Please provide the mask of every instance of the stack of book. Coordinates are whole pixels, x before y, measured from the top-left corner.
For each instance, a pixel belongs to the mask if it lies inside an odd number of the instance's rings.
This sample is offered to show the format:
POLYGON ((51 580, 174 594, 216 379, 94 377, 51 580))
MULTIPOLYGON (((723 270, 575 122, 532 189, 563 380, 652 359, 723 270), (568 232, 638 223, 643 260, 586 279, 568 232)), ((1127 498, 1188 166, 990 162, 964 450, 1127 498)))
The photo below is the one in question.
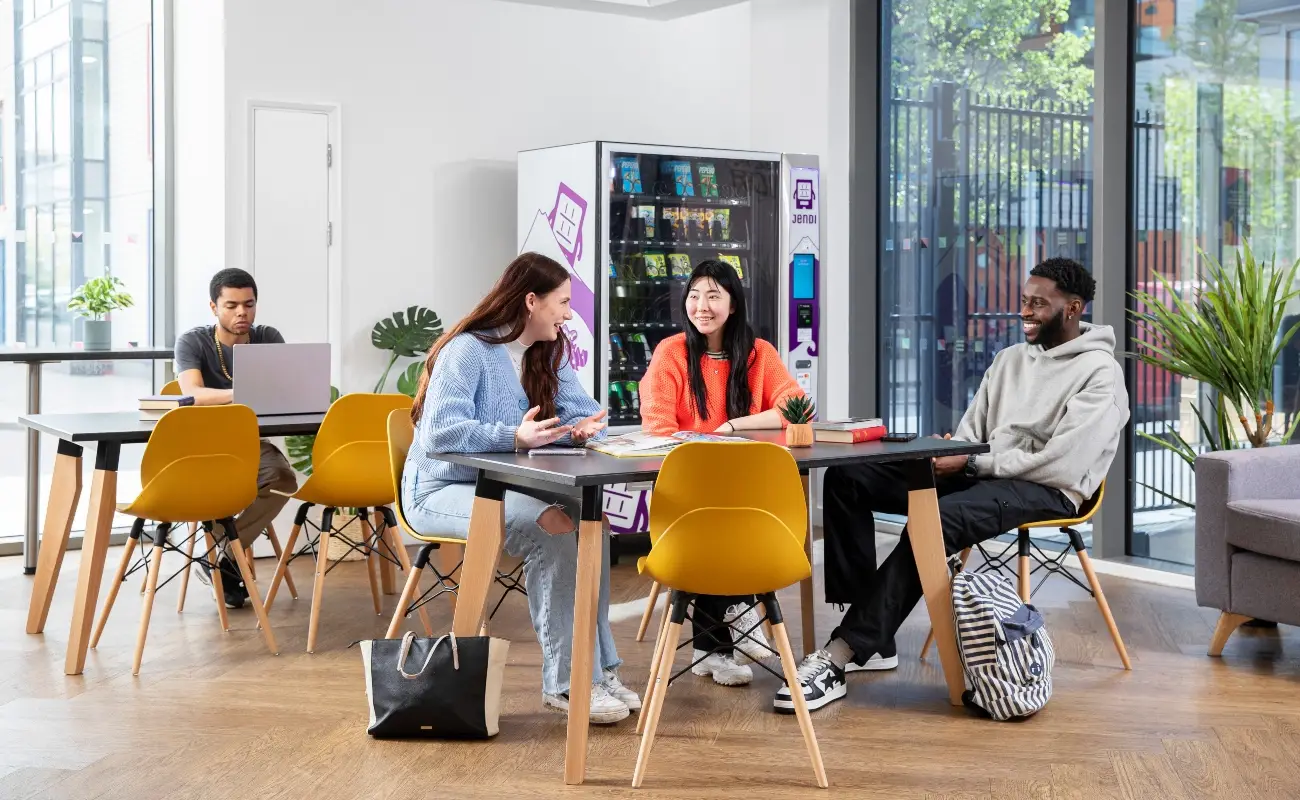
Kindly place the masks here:
POLYGON ((827 443, 844 443, 853 444, 880 440, 886 435, 886 428, 880 418, 852 418, 840 420, 830 420, 812 423, 815 441, 827 443))
POLYGON ((193 396, 175 395, 156 395, 141 398, 139 402, 140 420, 146 422, 155 422, 170 410, 183 406, 194 405, 194 400, 193 396))

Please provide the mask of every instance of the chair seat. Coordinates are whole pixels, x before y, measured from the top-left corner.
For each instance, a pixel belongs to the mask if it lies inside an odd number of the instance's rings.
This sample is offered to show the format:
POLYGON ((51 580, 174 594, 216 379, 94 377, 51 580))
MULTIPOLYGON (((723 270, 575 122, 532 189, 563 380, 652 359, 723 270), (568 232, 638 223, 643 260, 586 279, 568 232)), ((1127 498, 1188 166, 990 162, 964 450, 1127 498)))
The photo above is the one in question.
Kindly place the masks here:
POLYGON ((1294 561, 1300 561, 1300 499, 1280 500, 1242 500, 1228 503, 1227 542, 1239 548, 1274 557, 1294 561))

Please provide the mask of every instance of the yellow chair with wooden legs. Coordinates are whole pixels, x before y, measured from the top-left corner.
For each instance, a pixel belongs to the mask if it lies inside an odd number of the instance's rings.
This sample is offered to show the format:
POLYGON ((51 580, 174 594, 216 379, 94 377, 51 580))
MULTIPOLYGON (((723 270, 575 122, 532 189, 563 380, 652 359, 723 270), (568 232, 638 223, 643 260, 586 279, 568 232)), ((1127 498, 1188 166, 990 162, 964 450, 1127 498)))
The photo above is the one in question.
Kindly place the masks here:
MULTIPOLYGON (((132 673, 139 674, 153 604, 159 583, 163 551, 181 551, 168 543, 169 528, 176 523, 197 523, 203 525, 207 546, 204 556, 215 568, 218 546, 212 535, 214 523, 221 524, 243 579, 269 651, 278 655, 278 648, 250 569, 245 551, 238 539, 234 517, 253 501, 257 493, 257 477, 260 448, 256 414, 244 405, 199 407, 193 406, 170 410, 156 423, 142 458, 140 471, 143 488, 135 500, 118 508, 123 513, 137 518, 132 531, 140 531, 147 519, 158 523, 153 539, 132 673)), ((101 630, 132 554, 127 549, 99 624, 101 630)), ((222 627, 227 628, 218 568, 212 572, 222 627)), ((187 558, 182 572, 189 571, 191 559, 187 558)))
MULTIPOLYGON (((1039 587, 1054 573, 1061 574, 1092 595, 1105 622, 1125 671, 1132 669, 1128 654, 1092 565, 1082 535, 1074 528, 1090 521, 1100 508, 1105 490, 1105 480, 1075 518, 1042 521, 1019 527, 1017 542, 1008 545, 998 556, 990 556, 982 545, 977 545, 985 559, 978 571, 1006 571, 1012 546, 1018 550, 1017 567, 1018 591, 1023 602, 1029 602, 1035 589, 1031 586, 1031 574, 1041 569, 1046 573, 1039 587), (1030 530, 1055 527, 1067 535, 1087 580, 1087 585, 1078 580, 1064 565, 1064 560, 1071 550, 1064 549, 1054 556, 1047 556, 1031 539, 1030 530), (1031 559, 1038 565, 1031 567, 1031 559)), ((933 629, 925 640, 921 653, 924 658, 933 642, 933 629)), ((970 547, 961 552, 961 564, 964 569, 970 554, 970 547)))
MULTIPOLYGON (((796 463, 786 448, 763 442, 731 443, 696 442, 680 445, 665 457, 655 488, 655 499, 650 515, 651 552, 637 563, 640 571, 670 591, 670 616, 657 642, 638 730, 642 737, 632 783, 635 789, 643 782, 668 687, 673 679, 673 663, 688 605, 696 595, 757 595, 767 617, 788 686, 798 687, 797 667, 775 592, 808 578, 812 569, 803 548, 808 531, 806 499, 796 463)), ((793 691, 795 711, 819 788, 828 786, 825 769, 803 692, 793 691)))
POLYGON ((345 394, 331 405, 312 444, 312 473, 292 498, 301 501, 289 539, 280 557, 268 591, 267 604, 269 609, 292 561, 301 556, 313 554, 316 566, 306 652, 315 652, 325 578, 332 568, 328 556, 330 539, 337 537, 365 556, 375 613, 383 614, 377 571, 378 560, 389 560, 408 572, 411 567, 405 548, 389 539, 390 526, 384 523, 376 531, 369 510, 380 510, 396 500, 387 470, 388 449, 386 424, 389 413, 397 409, 408 413, 413 401, 406 394, 345 394), (363 531, 362 542, 355 542, 333 524, 339 509, 353 512, 363 531), (306 516, 312 506, 324 507, 316 538, 311 536, 301 550, 293 550, 303 527, 315 527, 306 516))

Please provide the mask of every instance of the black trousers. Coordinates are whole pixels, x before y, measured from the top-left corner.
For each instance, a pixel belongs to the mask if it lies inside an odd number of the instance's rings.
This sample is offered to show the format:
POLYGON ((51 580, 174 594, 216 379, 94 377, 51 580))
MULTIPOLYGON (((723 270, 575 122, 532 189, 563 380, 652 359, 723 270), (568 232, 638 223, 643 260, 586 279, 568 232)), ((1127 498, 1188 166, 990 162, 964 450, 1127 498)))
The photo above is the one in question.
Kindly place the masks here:
MULTIPOLYGON (((908 485, 902 465, 881 464, 828 468, 823 487, 823 507, 826 601, 850 607, 831 637, 844 639, 854 650, 856 661, 864 661, 891 643, 901 624, 924 595, 907 529, 888 558, 877 569, 874 513, 907 514, 908 485)), ((960 476, 939 479, 936 486, 946 551, 950 555, 1028 523, 1075 516, 1077 509, 1061 491, 1027 481, 1003 479, 973 479, 960 476)))
POLYGON ((692 613, 692 623, 695 648, 704 651, 730 655, 734 647, 729 628, 723 626, 724 615, 730 606, 740 604, 747 607, 755 602, 755 596, 718 596, 698 595, 694 601, 694 609, 692 613))

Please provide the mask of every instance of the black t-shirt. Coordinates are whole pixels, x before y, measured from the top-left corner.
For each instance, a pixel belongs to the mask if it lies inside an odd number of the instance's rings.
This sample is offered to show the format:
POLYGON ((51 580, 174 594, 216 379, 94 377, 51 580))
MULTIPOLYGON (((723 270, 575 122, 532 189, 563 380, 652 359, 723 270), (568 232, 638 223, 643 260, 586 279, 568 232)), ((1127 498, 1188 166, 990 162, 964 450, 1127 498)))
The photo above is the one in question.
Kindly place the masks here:
MULTIPOLYGON (((227 371, 232 378, 235 370, 233 349, 219 344, 215 336, 216 326, 199 326, 181 335, 175 343, 174 368, 177 375, 185 371, 199 369, 205 388, 220 389, 233 389, 232 380, 225 375, 227 371), (225 373, 221 368, 224 359, 225 373)), ((279 331, 269 326, 254 325, 249 330, 249 344, 269 344, 286 342, 279 331)))

